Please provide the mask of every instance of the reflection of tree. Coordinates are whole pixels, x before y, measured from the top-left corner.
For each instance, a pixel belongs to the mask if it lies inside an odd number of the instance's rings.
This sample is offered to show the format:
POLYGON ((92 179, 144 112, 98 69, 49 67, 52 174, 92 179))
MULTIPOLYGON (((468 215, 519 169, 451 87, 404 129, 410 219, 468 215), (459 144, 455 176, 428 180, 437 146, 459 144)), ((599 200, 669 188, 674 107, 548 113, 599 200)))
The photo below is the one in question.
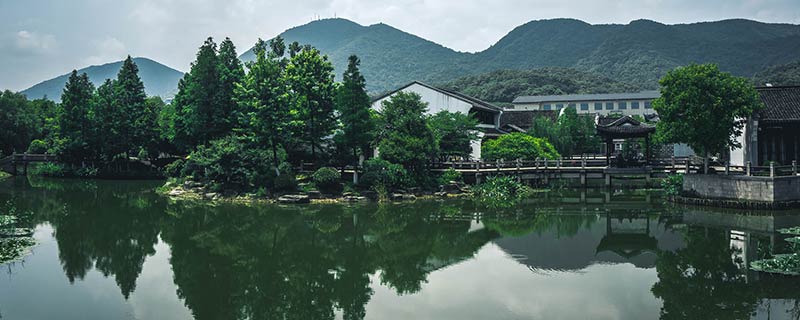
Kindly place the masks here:
POLYGON ((381 206, 344 207, 333 205, 298 208, 251 208, 239 206, 192 207, 182 203, 168 206, 170 218, 161 236, 172 248, 172 264, 179 295, 198 319, 332 319, 336 308, 341 309, 345 319, 363 319, 366 315, 365 307, 371 297, 370 275, 380 273, 381 282, 402 294, 418 292, 430 272, 470 257, 481 247, 497 235, 489 230, 469 232, 469 221, 437 222, 429 220, 430 215, 437 207, 436 203, 381 206))
POLYGON ((484 219, 484 225, 488 228, 497 232, 504 236, 518 237, 533 233, 540 233, 555 230, 558 237, 571 237, 575 235, 583 228, 588 228, 597 220, 597 216, 593 215, 587 215, 539 214, 531 212, 532 213, 521 213, 510 215, 500 215, 491 217, 484 219))
POLYGON ((659 280, 651 289, 655 296, 663 299, 661 319, 748 319, 757 306, 758 299, 755 290, 749 288, 744 275, 737 265, 742 262, 731 259, 736 252, 729 244, 729 233, 720 230, 691 227, 686 231, 686 247, 675 252, 660 252, 656 264, 659 280))

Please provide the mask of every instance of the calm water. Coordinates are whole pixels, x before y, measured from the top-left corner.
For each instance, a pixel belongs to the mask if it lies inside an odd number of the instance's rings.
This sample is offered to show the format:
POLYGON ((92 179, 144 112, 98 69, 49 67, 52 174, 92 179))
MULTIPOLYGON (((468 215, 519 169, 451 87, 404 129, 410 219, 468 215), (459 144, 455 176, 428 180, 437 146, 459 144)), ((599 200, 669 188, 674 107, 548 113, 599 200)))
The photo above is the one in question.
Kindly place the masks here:
POLYGON ((788 249, 775 229, 800 224, 800 218, 790 215, 746 215, 735 212, 670 207, 655 193, 555 192, 540 196, 511 212, 485 212, 464 201, 421 201, 401 204, 325 205, 299 207, 220 205, 212 207, 183 202, 173 203, 153 193, 159 182, 67 181, 20 178, 0 181, 0 205, 9 201, 19 210, 32 212, 38 245, 23 260, 0 266, 0 316, 5 319, 537 319, 800 319, 800 279, 773 277, 745 271, 746 262, 788 249))

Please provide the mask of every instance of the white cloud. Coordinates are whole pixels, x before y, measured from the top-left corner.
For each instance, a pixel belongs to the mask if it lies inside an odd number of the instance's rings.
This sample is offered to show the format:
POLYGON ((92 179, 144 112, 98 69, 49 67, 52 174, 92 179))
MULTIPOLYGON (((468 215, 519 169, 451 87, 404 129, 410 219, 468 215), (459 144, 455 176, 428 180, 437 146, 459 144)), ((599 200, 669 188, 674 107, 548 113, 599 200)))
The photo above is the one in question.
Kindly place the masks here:
POLYGON ((93 49, 91 50, 94 54, 83 60, 85 65, 94 65, 106 63, 120 60, 128 54, 125 44, 119 40, 113 37, 108 37, 99 41, 95 41, 93 45, 93 49))
POLYGON ((47 53, 56 47, 56 41, 54 36, 49 34, 42 34, 25 30, 21 30, 15 34, 15 44, 17 49, 23 52, 34 53, 47 53))

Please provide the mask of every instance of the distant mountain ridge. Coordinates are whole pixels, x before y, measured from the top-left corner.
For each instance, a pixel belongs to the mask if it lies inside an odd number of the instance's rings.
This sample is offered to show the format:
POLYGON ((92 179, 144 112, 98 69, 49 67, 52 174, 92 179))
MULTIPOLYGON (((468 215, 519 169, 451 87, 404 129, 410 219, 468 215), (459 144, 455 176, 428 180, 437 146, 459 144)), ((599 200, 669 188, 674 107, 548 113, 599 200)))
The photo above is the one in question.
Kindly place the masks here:
MULTIPOLYGON (((486 50, 475 53, 462 53, 383 24, 364 26, 345 19, 323 19, 290 29, 281 34, 287 43, 294 41, 315 46, 330 57, 338 76, 346 66, 347 56, 354 53, 362 59, 362 71, 366 78, 369 90, 375 92, 390 90, 413 80, 441 83, 467 76, 503 69, 525 70, 546 67, 562 67, 591 72, 617 81, 630 83, 643 88, 656 88, 658 79, 671 69, 692 63, 718 63, 721 69, 740 76, 751 77, 768 67, 793 61, 800 50, 800 25, 764 23, 741 19, 685 24, 667 25, 648 20, 637 20, 625 25, 619 24, 593 25, 576 19, 559 19, 531 21, 514 29, 486 50)), ((253 59, 252 51, 247 50, 241 57, 245 61, 253 59)))
MULTIPOLYGON (((183 72, 173 69, 148 58, 138 57, 132 60, 137 64, 139 71, 139 75, 145 85, 145 90, 148 96, 159 96, 166 99, 171 99, 175 94, 177 90, 177 83, 183 76, 183 72)), ((44 81, 21 92, 31 99, 37 99, 46 97, 55 101, 60 101, 62 92, 70 73, 52 79, 44 81)), ((91 81, 96 87, 100 85, 107 79, 116 79, 118 73, 122 65, 122 61, 118 61, 101 65, 88 67, 78 70, 78 73, 86 73, 91 81)))

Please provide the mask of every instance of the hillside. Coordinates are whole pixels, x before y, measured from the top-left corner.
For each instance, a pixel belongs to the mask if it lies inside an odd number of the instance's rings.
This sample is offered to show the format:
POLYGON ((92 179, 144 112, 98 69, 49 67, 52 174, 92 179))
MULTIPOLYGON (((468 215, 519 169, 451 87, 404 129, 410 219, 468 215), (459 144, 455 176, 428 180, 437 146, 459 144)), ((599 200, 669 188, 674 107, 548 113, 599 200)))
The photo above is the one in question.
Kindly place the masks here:
MULTIPOLYGON (((172 98, 176 92, 179 79, 183 77, 183 73, 152 60, 145 58, 139 57, 133 59, 139 69, 139 75, 144 83, 146 92, 150 96, 160 96, 166 99, 172 98)), ((48 80, 42 82, 22 91, 29 99, 36 99, 46 97, 56 101, 60 101, 61 94, 70 74, 64 74, 64 75, 48 80)), ((79 73, 87 73, 91 81, 97 86, 101 85, 106 79, 115 79, 123 61, 119 61, 98 66, 92 66, 78 70, 79 73)))
POLYGON ((483 100, 493 102, 511 102, 514 98, 524 95, 544 95, 590 93, 635 92, 642 88, 629 84, 620 82, 582 71, 557 67, 530 70, 501 70, 473 76, 467 76, 441 85, 449 89, 458 91, 483 100))
POLYGON ((800 85, 800 60, 786 64, 779 65, 768 68, 756 75, 753 80, 755 85, 762 86, 768 83, 775 86, 796 86, 800 85))
MULTIPOLYGON (((767 67, 787 63, 795 59, 800 46, 800 26, 787 24, 769 24, 746 20, 729 20, 688 24, 667 25, 647 20, 638 20, 626 25, 592 25, 575 19, 561 19, 532 21, 514 29, 489 48, 478 53, 461 53, 383 24, 363 26, 344 19, 325 19, 287 30, 281 35, 289 42, 294 41, 315 46, 330 57, 339 76, 350 54, 357 54, 362 59, 362 69, 371 91, 376 92, 389 90, 414 80, 440 83, 466 76, 502 69, 526 70, 545 67, 565 67, 595 73, 614 80, 635 84, 646 89, 657 88, 657 80, 670 69, 691 63, 717 62, 722 69, 737 75, 750 77, 767 67)), ((241 55, 244 60, 252 60, 252 51, 241 55)))

